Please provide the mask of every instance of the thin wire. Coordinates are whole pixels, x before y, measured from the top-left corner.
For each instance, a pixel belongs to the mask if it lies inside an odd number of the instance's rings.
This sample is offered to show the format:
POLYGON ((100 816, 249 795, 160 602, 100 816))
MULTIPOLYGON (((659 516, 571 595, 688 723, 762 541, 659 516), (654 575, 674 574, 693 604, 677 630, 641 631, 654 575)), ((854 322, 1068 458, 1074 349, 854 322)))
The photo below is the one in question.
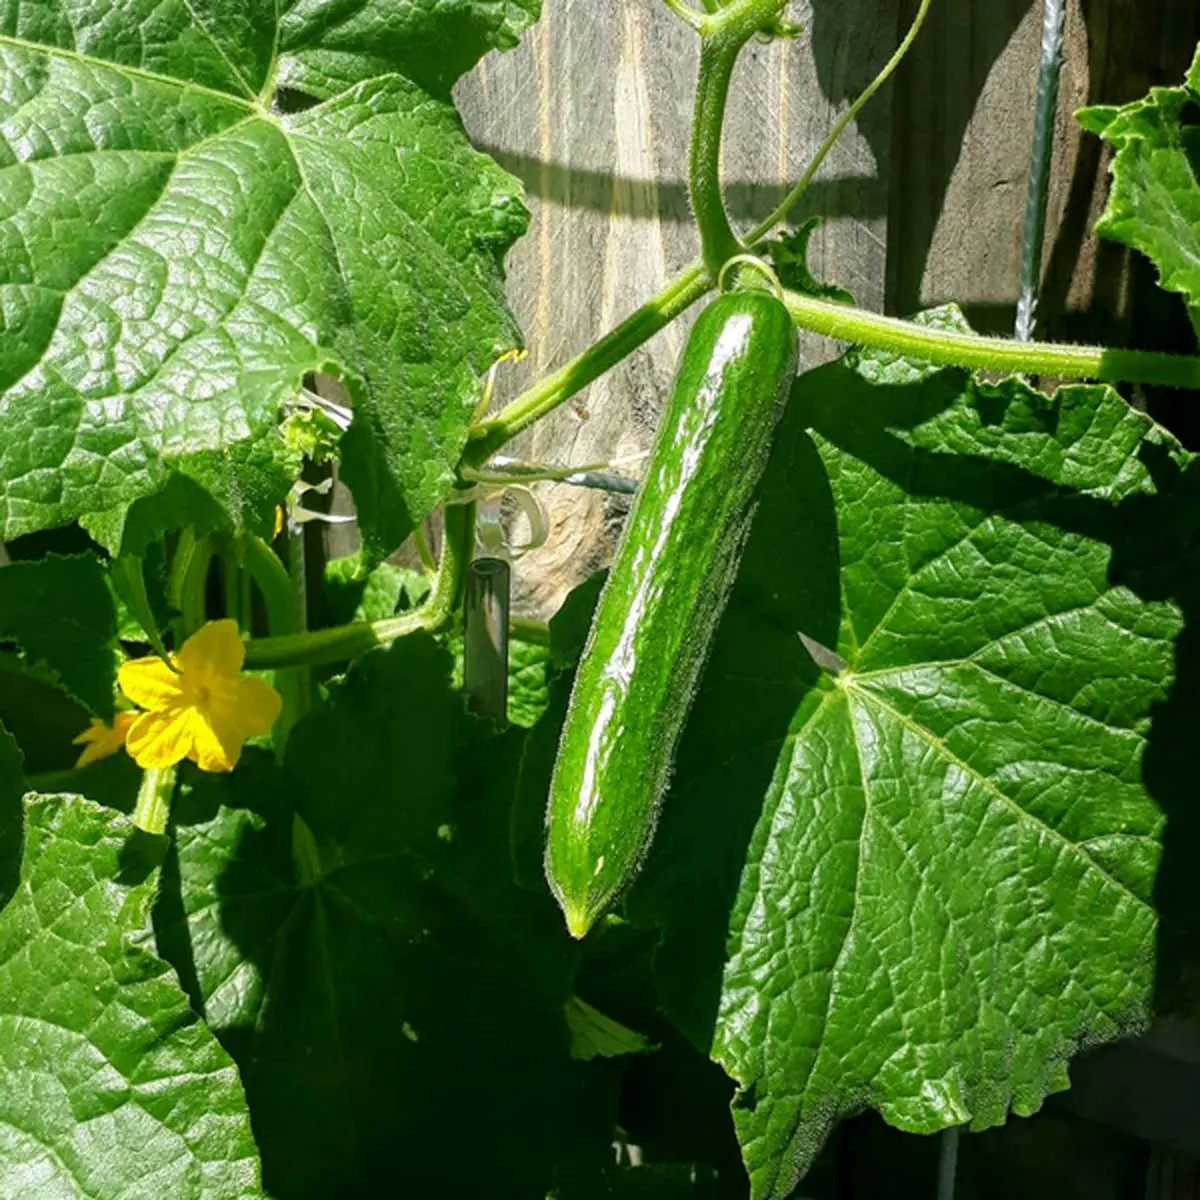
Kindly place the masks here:
POLYGON ((1063 49, 1066 5, 1065 0, 1044 0, 1043 15, 1042 50, 1035 114, 1032 152, 1025 211, 1015 336, 1020 342, 1033 340, 1046 223, 1049 182, 1063 49))

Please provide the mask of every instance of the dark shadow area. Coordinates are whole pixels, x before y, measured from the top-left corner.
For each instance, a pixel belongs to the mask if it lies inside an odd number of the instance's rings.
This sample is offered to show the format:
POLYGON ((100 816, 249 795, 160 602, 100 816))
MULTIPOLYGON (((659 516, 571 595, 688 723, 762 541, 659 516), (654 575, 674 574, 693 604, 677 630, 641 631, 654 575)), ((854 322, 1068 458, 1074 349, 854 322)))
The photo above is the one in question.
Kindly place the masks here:
POLYGON ((543 1195, 554 1186, 558 1163, 586 1164, 598 1175, 610 1160, 620 1064, 572 1060, 566 1018, 574 950, 549 895, 520 892, 512 882, 507 824, 516 737, 499 739, 463 715, 460 695, 450 687, 450 656, 430 638, 412 637, 364 658, 327 702, 293 731, 285 766, 254 753, 229 778, 191 778, 175 806, 175 853, 166 868, 155 924, 161 947, 241 1069, 269 1190, 289 1200, 364 1195, 543 1195), (462 1154, 463 1130, 469 1130, 471 1154, 462 1154))
MULTIPOLYGON (((529 194, 546 203, 607 213, 615 211, 619 193, 621 214, 638 219, 654 218, 669 223, 689 223, 692 219, 686 180, 639 179, 553 161, 545 161, 480 142, 477 147, 522 182, 529 194)), ((868 177, 822 178, 815 181, 793 216, 794 222, 815 211, 828 216, 877 217, 886 212, 886 190, 881 180, 868 177)), ((749 227, 767 217, 786 193, 787 186, 743 180, 727 181, 724 191, 727 212, 735 225, 749 227)))

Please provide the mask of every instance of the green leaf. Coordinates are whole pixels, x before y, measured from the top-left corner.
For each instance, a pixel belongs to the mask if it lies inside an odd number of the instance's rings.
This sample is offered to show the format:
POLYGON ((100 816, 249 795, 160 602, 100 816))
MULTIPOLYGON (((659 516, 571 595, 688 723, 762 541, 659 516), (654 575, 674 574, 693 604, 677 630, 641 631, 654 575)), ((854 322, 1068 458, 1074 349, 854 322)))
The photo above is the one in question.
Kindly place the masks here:
POLYGON ((841 303, 854 304, 854 299, 851 293, 837 285, 823 283, 814 276, 808 265, 808 254, 811 238, 824 220, 821 216, 815 215, 808 218, 793 230, 759 244, 754 248, 756 253, 768 255, 782 285, 805 294, 841 303))
POLYGON ((0 910, 5 906, 17 888, 19 873, 22 824, 22 797, 27 788, 23 767, 22 754, 15 740, 0 721, 0 910))
POLYGON ((1195 327, 1200 334, 1200 108, 1200 47, 1182 87, 1153 87, 1147 97, 1119 108, 1107 106, 1082 109, 1077 115, 1084 128, 1105 138, 1117 151, 1112 163, 1113 183, 1108 205, 1096 228, 1101 234, 1142 251, 1158 266, 1162 288, 1183 294, 1195 327))
POLYGON ((0 639, 16 642, 29 666, 46 666, 68 691, 99 717, 111 720, 116 667, 116 612, 101 563, 92 555, 51 556, 35 561, 12 563, 0 569, 0 639))
POLYGON ((28 1200, 127 1200, 166 1197, 181 1200, 246 1200, 260 1196, 259 1167, 242 1090, 230 1059, 191 1010, 170 968, 154 952, 149 923, 163 842, 135 831, 128 819, 76 796, 32 796, 25 803, 25 848, 19 890, 0 916, 0 1176, 5 1194, 28 1200))
POLYGON ((59 679, 45 666, 29 666, 20 656, 0 652, 0 720, 21 748, 27 770, 31 775, 68 769, 78 757, 81 747, 72 744, 74 738, 89 727, 90 717, 86 709, 64 689, 59 679))
POLYGON ((450 683, 451 656, 429 638, 413 637, 364 657, 332 694, 331 703, 299 724, 289 741, 287 771, 249 754, 232 778, 198 777, 175 806, 180 911, 159 910, 160 935, 208 1020, 241 1065, 255 1120, 267 1186, 280 1200, 381 1194, 543 1197, 561 1165, 609 1159, 616 1104, 608 1064, 572 1062, 565 1006, 573 992, 571 947, 547 893, 528 895, 512 885, 503 788, 518 740, 493 736, 466 715, 450 683), (463 1130, 470 1130, 471 1154, 463 1154, 463 1130))
POLYGON ((552 648, 538 644, 514 639, 510 641, 508 696, 508 719, 515 726, 531 729, 543 715, 549 705, 549 678, 552 665, 552 648))
POLYGON ((298 465, 279 430, 306 372, 342 374, 352 396, 355 418, 343 441, 343 475, 353 490, 366 546, 376 558, 400 543, 415 520, 443 499, 489 364, 520 340, 501 293, 501 257, 528 222, 515 181, 469 146, 454 106, 399 72, 438 46, 458 46, 452 65, 510 39, 527 5, 393 5, 306 0, 280 14, 272 0, 219 0, 164 9, 156 0, 132 0, 95 21, 67 21, 54 0, 0 0, 0 330, 0 539, 80 519, 116 548, 115 512, 158 492, 180 473, 214 497, 234 525, 266 534, 298 465), (379 69, 306 111, 283 113, 271 106, 279 62, 350 45, 379 69))
POLYGON ((655 1048, 649 1038, 621 1024, 578 997, 572 997, 566 1007, 566 1017, 571 1036, 570 1056, 580 1061, 588 1061, 597 1057, 615 1057, 646 1052, 655 1048))
POLYGON ((422 572, 384 562, 370 568, 360 552, 349 556, 329 561, 325 568, 325 598, 332 624, 374 621, 392 616, 401 608, 408 609, 416 607, 429 591, 429 580, 422 572))
POLYGON ((280 83, 321 99, 370 77, 398 70, 436 95, 447 96, 452 83, 490 49, 506 49, 516 45, 517 35, 538 19, 541 0, 466 0, 451 7, 438 0, 414 0, 399 6, 392 0, 353 0, 331 3, 327 0, 293 4, 280 22, 282 55, 279 70, 280 83))
POLYGON ((1172 689, 1181 584, 1171 576, 1196 540, 1175 527, 1173 490, 1190 458, 1163 432, 1106 388, 1067 387, 1050 400, 1017 381, 980 385, 959 371, 923 372, 862 353, 802 377, 780 436, 742 571, 678 755, 674 784, 633 912, 665 930, 655 967, 671 1015, 740 1085, 734 1115, 755 1197, 786 1197, 839 1117, 870 1105, 902 1129, 926 1133, 964 1122, 976 1130, 1037 1109, 1047 1093, 1067 1087, 1066 1061, 1079 1047, 1130 1033, 1147 1020, 1155 967, 1154 886, 1166 803, 1186 808, 1195 766, 1178 757, 1151 778, 1144 768, 1152 722, 1172 689), (799 635, 845 659, 840 675, 818 668, 799 635))

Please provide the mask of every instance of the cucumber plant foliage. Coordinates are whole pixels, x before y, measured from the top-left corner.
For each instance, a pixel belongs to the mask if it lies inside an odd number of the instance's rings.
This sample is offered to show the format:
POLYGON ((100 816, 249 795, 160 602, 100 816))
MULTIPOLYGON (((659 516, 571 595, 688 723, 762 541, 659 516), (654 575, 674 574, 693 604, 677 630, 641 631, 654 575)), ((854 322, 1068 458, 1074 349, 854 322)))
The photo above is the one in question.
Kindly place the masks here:
MULTIPOLYGON (((450 97, 454 81, 488 50, 510 48, 540 15, 537 0, 0 1, 0 1194, 47 1199, 316 1200, 338 1195, 720 1198, 793 1196, 838 1120, 869 1107, 910 1133, 996 1125, 1069 1086, 1072 1055, 1195 1005, 1194 807, 1200 473, 1183 445, 1104 382, 1034 388, 1035 363, 1074 379, 1196 384, 1196 357, 977 339, 952 305, 902 323, 864 312, 804 265, 810 224, 771 240, 789 205, 756 231, 731 229, 716 184, 724 107, 739 52, 753 37, 799 37, 780 0, 668 1, 703 43, 689 180, 704 254, 601 341, 509 403, 481 417, 490 367, 522 342, 503 295, 503 256, 528 222, 518 183, 469 144, 450 97), (601 824, 635 850, 573 940, 543 874, 544 816, 574 675, 587 690, 607 642, 589 629, 600 581, 574 592, 548 625, 514 619, 507 730, 464 711, 461 596, 491 454, 711 292, 746 287, 751 253, 795 323, 857 344, 793 382, 748 523, 680 538, 648 573, 676 589, 660 620, 685 621, 702 569, 687 547, 719 543, 732 584, 694 689, 676 625, 656 642, 662 712, 642 713, 647 779, 666 788, 652 841, 644 799, 617 788, 601 824), (177 652, 208 620, 238 620, 247 662, 280 692, 282 717, 226 774, 175 763, 140 770, 121 746, 132 715, 116 679, 125 658, 177 652), (333 458, 352 495, 362 552, 330 565, 304 561, 314 471, 333 458), (440 507, 444 532, 420 572, 382 561, 440 507), (315 394, 321 375, 341 379, 348 405, 315 394)), ((1185 80, 1122 108, 1088 108, 1080 120, 1114 147, 1112 194, 1099 231, 1147 255, 1194 318, 1200 299, 1199 56, 1185 80)), ((215 722, 200 662, 181 719, 215 722)), ((583 889, 605 850, 598 840, 575 861, 583 889)), ((729 471, 746 445, 724 437, 729 471)), ((676 442, 666 427, 651 472, 676 442)))

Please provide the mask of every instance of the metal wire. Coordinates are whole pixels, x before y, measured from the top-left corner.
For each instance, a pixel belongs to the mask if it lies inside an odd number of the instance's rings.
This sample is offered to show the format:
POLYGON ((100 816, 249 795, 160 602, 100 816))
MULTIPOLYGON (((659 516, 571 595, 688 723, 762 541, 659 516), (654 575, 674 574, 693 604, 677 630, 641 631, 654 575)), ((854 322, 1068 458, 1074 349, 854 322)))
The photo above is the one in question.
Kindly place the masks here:
POLYGON ((1019 341, 1033 340, 1046 223, 1047 204, 1064 36, 1066 0, 1044 0, 1041 61, 1036 102, 1033 142, 1025 212, 1015 335, 1019 341))

